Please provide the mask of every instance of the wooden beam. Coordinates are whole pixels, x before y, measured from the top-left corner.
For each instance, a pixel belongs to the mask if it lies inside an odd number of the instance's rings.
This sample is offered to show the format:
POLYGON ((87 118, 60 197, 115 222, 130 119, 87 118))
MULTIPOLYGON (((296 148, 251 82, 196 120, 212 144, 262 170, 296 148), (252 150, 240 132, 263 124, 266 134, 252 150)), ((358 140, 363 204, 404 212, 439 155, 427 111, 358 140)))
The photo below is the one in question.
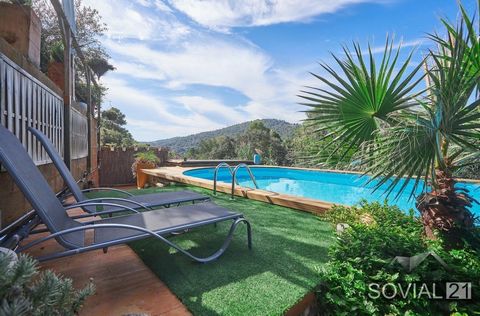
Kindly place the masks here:
POLYGON ((92 171, 92 161, 91 163, 92 155, 92 143, 91 139, 92 135, 91 131, 92 125, 92 107, 91 86, 91 76, 90 72, 86 71, 87 89, 87 151, 88 149, 87 158, 87 170, 90 174, 92 171))
MULTIPOLYGON (((71 104, 74 98, 74 71, 73 73, 74 64, 72 56, 72 46, 73 46, 84 67, 87 79, 88 93, 87 108, 88 134, 88 151, 87 166, 89 173, 91 170, 91 118, 92 113, 91 108, 91 82, 93 82, 95 86, 98 86, 92 71, 88 65, 85 56, 81 50, 76 38, 73 33, 67 17, 59 0, 50 0, 58 18, 64 41, 64 54, 65 76, 64 103, 64 113, 65 117, 64 130, 64 161, 70 169, 71 159, 71 144, 70 140, 71 128, 70 124, 71 104)), ((97 122, 100 124, 100 114, 97 122)))

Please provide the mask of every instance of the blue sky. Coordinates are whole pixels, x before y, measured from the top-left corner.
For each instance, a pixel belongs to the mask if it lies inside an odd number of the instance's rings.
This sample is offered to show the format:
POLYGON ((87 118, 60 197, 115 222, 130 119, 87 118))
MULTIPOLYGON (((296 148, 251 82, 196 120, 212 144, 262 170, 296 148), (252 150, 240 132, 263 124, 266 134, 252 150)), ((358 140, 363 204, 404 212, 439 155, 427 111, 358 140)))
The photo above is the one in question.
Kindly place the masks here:
MULTIPOLYGON (((396 43, 402 41, 405 54, 416 47, 417 51, 413 61, 419 61, 428 44, 426 33, 442 29, 438 19, 443 16, 455 21, 457 14, 457 2, 453 0, 205 0, 84 0, 85 4, 98 9, 109 29, 102 41, 107 49, 117 70, 106 75, 101 81, 109 88, 104 107, 116 106, 126 114, 129 129, 137 140, 146 141, 186 135, 219 128, 257 118, 276 118, 299 123, 304 117, 297 93, 305 85, 320 85, 307 72, 321 73, 318 61, 331 62, 330 52, 340 53, 341 45, 357 41, 364 46, 370 42, 375 52, 384 45, 387 34, 394 35, 396 43)), ((464 5, 473 13, 477 0, 463 0, 464 5)))

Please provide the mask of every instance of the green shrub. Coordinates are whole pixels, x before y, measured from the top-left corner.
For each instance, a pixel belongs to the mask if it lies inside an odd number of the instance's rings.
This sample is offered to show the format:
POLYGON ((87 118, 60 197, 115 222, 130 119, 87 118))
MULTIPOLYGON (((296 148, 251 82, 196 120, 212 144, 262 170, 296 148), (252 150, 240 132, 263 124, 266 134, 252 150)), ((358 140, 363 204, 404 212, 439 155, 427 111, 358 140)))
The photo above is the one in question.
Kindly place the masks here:
POLYGON ((388 225, 395 224, 409 229, 422 228, 421 225, 414 216, 414 212, 411 208, 408 215, 404 213, 396 206, 389 206, 386 201, 382 204, 377 202, 373 203, 369 203, 365 200, 361 200, 358 205, 350 207, 340 206, 335 206, 323 215, 323 219, 333 223, 334 224, 345 223, 349 225, 360 224, 367 218, 372 218, 377 223, 382 223, 383 226, 388 225))
POLYGON ((139 152, 134 155, 135 159, 131 167, 131 170, 134 177, 136 177, 137 173, 137 165, 140 163, 145 163, 155 165, 157 164, 161 161, 153 150, 148 150, 146 151, 139 152))
POLYGON ((50 271, 38 272, 37 262, 33 259, 24 255, 20 255, 17 261, 12 264, 11 258, 0 252, 0 315, 68 315, 77 315, 86 298, 94 293, 94 286, 90 283, 84 288, 78 291, 74 289, 71 279, 61 277, 50 271))
MULTIPOLYGON (((324 217, 334 224, 347 223, 350 227, 338 236, 338 242, 330 249, 331 261, 320 270, 322 280, 317 292, 320 309, 326 315, 443 315, 458 312, 472 313, 480 311, 480 254, 472 249, 450 250, 444 249, 442 241, 425 241, 422 236, 422 225, 414 216, 405 214, 396 207, 390 207, 386 204, 362 202, 360 206, 351 208, 336 207, 324 217), (434 281, 436 285, 436 295, 444 295, 443 290, 447 281, 458 282, 472 282, 472 300, 433 300, 424 295, 414 297, 412 292, 402 299, 399 292, 395 298, 389 299, 377 294, 369 286, 377 290, 375 283, 380 288, 389 282, 395 284, 398 292, 400 285, 404 290, 411 284, 417 286, 417 293, 425 282, 431 295, 434 281), (430 256, 409 273, 399 264, 391 261, 397 256, 409 257, 432 251, 447 263, 447 269, 430 256), (366 216, 369 220, 365 221, 366 216)), ((388 296, 393 294, 393 288, 386 286, 388 296)))

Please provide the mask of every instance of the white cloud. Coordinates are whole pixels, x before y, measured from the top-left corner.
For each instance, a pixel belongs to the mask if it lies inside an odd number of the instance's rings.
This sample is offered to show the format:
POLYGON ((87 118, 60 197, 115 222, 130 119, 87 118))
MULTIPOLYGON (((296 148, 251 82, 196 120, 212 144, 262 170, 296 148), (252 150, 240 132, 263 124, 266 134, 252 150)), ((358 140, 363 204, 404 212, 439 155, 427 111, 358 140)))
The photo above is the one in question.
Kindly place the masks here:
POLYGON ((219 87, 228 87, 240 92, 252 99, 268 99, 273 97, 277 91, 267 77, 267 73, 271 70, 272 62, 270 58, 260 50, 248 44, 241 45, 212 38, 208 38, 203 40, 187 42, 174 51, 167 51, 155 50, 142 43, 122 43, 108 40, 105 44, 109 50, 131 61, 130 64, 118 65, 118 72, 130 72, 131 76, 137 77, 166 78, 165 86, 175 88, 192 84, 200 84, 219 87), (131 67, 141 67, 139 73, 131 71, 131 67), (122 66, 127 66, 130 70, 122 69, 122 66))
POLYGON ((129 82, 109 76, 105 78, 105 83, 109 88, 107 93, 106 100, 111 102, 115 106, 121 108, 123 112, 127 112, 127 127, 132 133, 135 139, 142 141, 149 141, 177 136, 184 136, 208 130, 212 130, 222 128, 231 124, 245 121, 248 117, 240 111, 233 109, 217 100, 204 98, 198 96, 170 97, 162 97, 150 91, 140 89, 129 82), (209 108, 224 114, 232 114, 236 115, 230 118, 233 121, 211 119, 209 108), (187 113, 180 115, 178 113, 185 110, 186 106, 188 109, 187 113), (145 114, 153 111, 154 115, 147 115, 145 114), (132 114, 132 109, 135 109, 132 114))
POLYGON ((152 8, 154 8, 160 11, 167 12, 173 12, 171 8, 161 0, 135 0, 137 3, 145 7, 152 8))
MULTIPOLYGON (((423 39, 413 39, 415 40, 405 41, 402 40, 397 43, 393 43, 393 48, 395 51, 398 47, 402 47, 400 48, 403 49, 411 47, 417 47, 421 46, 425 44, 425 40, 423 39)), ((383 53, 385 50, 385 44, 381 45, 377 46, 371 47, 371 50, 372 54, 376 54, 383 53)), ((361 52, 364 54, 368 54, 368 49, 365 49, 361 52)))
MULTIPOLYGON (((191 28, 177 18, 169 5, 159 0, 126 0, 104 1, 84 0, 98 10, 109 27, 109 33, 104 43, 108 51, 115 59, 111 62, 118 69, 102 78, 109 90, 106 99, 127 114, 128 127, 136 139, 144 141, 187 135, 203 131, 221 128, 228 125, 258 118, 275 118, 295 122, 304 118, 303 107, 297 104, 300 100, 295 96, 302 87, 313 80, 307 72, 313 65, 286 69, 279 67, 267 53, 240 36, 220 34, 200 28, 191 28), (196 92, 194 85, 200 85, 205 89, 229 88, 246 97, 247 101, 232 102, 226 97, 207 97, 196 92), (150 80, 149 89, 139 80, 150 80), (161 92, 154 90, 155 86, 162 87, 161 92)), ((270 16, 264 13, 264 21, 282 18, 284 4, 273 4, 280 15, 270 16)), ((222 11, 209 10, 212 15, 222 11)), ((254 23, 261 23, 257 16, 254 23)), ((345 3, 352 1, 340 0, 345 3)))
POLYGON ((134 2, 124 0, 108 1, 84 0, 86 5, 97 9, 102 17, 102 19, 108 26, 107 36, 116 39, 158 40, 164 40, 175 41, 187 35, 191 31, 189 27, 177 21, 176 17, 168 10, 169 8, 163 2, 159 1, 137 0, 134 2), (151 10, 147 9, 140 11, 135 4, 139 4, 145 7, 152 7, 158 10, 151 10))
POLYGON ((254 119, 250 114, 243 111, 241 107, 233 107, 225 105, 224 103, 218 100, 199 96, 182 96, 180 97, 175 97, 174 100, 182 104, 189 110, 194 113, 197 113, 201 115, 216 116, 222 116, 222 121, 226 124, 233 124, 242 122, 254 119))
POLYGON ((309 21, 316 16, 323 14, 335 12, 349 5, 370 2, 384 2, 387 0, 272 0, 205 0, 201 1, 197 0, 170 0, 170 4, 178 10, 186 14, 192 19, 200 24, 213 29, 227 29, 232 27, 245 26, 254 26, 267 25, 288 22, 304 22, 309 21))

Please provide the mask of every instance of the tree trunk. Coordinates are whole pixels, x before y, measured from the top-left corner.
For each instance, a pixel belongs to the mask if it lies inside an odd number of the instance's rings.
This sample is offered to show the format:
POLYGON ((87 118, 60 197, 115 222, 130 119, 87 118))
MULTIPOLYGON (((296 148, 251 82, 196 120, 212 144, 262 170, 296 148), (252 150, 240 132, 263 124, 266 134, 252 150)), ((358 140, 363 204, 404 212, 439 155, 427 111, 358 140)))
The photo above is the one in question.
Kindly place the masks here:
POLYGON ((474 218, 469 209, 472 205, 473 200, 466 192, 460 191, 455 189, 455 181, 450 172, 438 169, 436 171, 436 184, 437 188, 430 192, 423 193, 417 200, 416 205, 421 214, 421 216, 427 238, 435 239, 435 230, 443 232, 453 243, 457 243, 459 238, 458 232, 466 229, 470 229, 474 227, 474 218))

